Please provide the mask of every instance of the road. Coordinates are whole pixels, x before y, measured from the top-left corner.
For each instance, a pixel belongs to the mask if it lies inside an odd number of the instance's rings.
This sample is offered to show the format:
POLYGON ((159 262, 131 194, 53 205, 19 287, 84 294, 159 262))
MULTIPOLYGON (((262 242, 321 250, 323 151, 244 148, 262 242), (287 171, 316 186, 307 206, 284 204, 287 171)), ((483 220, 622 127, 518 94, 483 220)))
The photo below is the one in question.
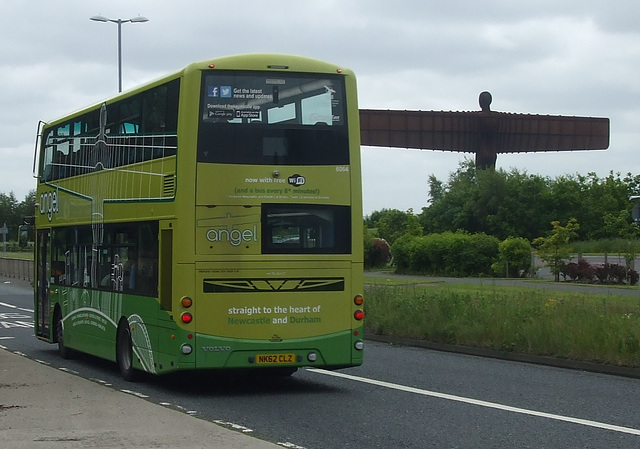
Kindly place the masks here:
MULTIPOLYGON (((145 378, 143 382, 132 384, 121 380, 115 365, 87 356, 65 361, 58 357, 55 347, 35 339, 31 322, 33 317, 31 292, 26 287, 0 281, 0 345, 7 350, 21 352, 29 357, 102 383, 105 387, 126 390, 152 403, 167 403, 197 417, 252 434, 285 447, 310 449, 359 448, 623 448, 640 447, 640 380, 385 344, 367 341, 366 363, 361 367, 333 372, 305 369, 288 378, 271 379, 245 375, 224 375, 213 373, 197 373, 159 378, 145 378)), ((100 407, 98 400, 89 406, 100 407)))

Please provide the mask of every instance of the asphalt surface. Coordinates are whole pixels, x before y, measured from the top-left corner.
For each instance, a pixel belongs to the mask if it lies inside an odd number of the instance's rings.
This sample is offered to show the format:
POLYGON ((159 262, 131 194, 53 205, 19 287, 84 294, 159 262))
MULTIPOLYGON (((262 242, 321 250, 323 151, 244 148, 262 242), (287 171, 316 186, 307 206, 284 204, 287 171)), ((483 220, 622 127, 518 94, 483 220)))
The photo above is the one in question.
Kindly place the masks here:
POLYGON ((170 404, 162 406, 143 400, 139 397, 45 365, 9 351, 0 349, 0 442, 2 449, 122 448, 196 448, 265 449, 281 447, 188 415, 188 411, 173 409, 170 404))
MULTIPOLYGON (((267 449, 281 447, 277 445, 196 417, 189 414, 189 410, 171 404, 157 405, 128 390, 120 390, 111 385, 86 379, 78 375, 55 368, 6 349, 0 340, 0 449, 15 449, 136 448, 182 448, 267 449)), ((31 288, 28 282, 12 279, 0 278, 0 282, 6 282, 5 290, 24 293, 24 288, 31 288)))
MULTIPOLYGON (((44 365, 21 355, 0 348, 0 439, 2 448, 90 448, 95 447, 166 448, 274 448, 279 446, 192 416, 188 410, 181 410, 169 404, 163 405, 154 404, 128 392, 44 365)), ((534 288, 547 288, 546 283, 517 280, 507 280, 428 278, 428 282, 479 282, 500 285, 522 285, 534 288)), ((616 294, 640 295, 637 290, 616 290, 616 294)), ((594 286, 565 285, 572 290, 586 288, 593 292, 594 286)), ((547 287, 556 289, 566 286, 554 283, 547 287)), ((402 343, 420 346, 419 342, 406 341, 402 343)), ((436 348, 459 352, 459 348, 436 348)), ((603 291, 612 293, 611 289, 604 287, 603 291)), ((495 357, 501 354, 481 354, 495 357)), ((576 369, 590 369, 578 365, 576 369)), ((521 360, 539 363, 545 361, 521 360)))

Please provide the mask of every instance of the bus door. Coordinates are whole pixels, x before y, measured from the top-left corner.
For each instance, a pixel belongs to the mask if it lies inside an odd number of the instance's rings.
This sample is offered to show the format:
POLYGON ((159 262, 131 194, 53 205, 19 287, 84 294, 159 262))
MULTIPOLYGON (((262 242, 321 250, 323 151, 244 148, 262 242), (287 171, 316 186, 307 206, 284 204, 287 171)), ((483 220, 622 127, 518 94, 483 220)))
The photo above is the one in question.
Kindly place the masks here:
POLYGON ((49 314, 50 307, 48 275, 49 271, 49 250, 51 234, 50 228, 37 231, 36 262, 36 279, 37 283, 36 304, 35 313, 36 311, 36 336, 45 339, 49 339, 50 335, 49 314))

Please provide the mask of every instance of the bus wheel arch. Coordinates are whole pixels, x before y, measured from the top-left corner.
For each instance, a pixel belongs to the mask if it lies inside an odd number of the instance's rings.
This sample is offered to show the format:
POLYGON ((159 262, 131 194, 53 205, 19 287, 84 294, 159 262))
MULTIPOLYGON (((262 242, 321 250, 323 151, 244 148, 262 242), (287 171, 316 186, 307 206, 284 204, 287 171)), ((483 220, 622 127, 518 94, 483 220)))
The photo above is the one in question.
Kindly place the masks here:
POLYGON ((53 329, 54 327, 54 342, 56 342, 58 346, 58 352, 63 359, 68 359, 72 358, 73 354, 71 349, 65 346, 64 339, 64 325, 60 306, 56 304, 54 312, 53 329))
POLYGON ((121 375, 126 381, 133 382, 138 379, 139 373, 133 366, 133 348, 131 334, 131 330, 128 321, 125 317, 122 317, 118 325, 116 340, 116 361, 121 375))

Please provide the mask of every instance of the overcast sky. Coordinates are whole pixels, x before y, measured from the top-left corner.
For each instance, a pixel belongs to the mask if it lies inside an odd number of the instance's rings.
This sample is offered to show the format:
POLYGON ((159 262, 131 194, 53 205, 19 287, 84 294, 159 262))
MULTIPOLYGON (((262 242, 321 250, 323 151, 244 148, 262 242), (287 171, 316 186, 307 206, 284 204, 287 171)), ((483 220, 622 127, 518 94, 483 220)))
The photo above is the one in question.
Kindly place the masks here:
MULTIPOLYGON (((242 0, 231 2, 195 0, 166 1, 152 0, 18 0, 1 2, 0 17, 0 193, 13 191, 19 201, 36 185, 32 175, 33 154, 38 120, 48 121, 117 93, 117 24, 90 22, 89 17, 99 14, 113 19, 146 16, 150 22, 122 25, 124 90, 178 69, 192 62, 233 54, 268 52, 296 54, 324 60, 353 69, 358 78, 360 108, 470 111, 479 110, 478 94, 485 89, 493 94, 493 111, 542 114, 608 117, 611 121, 610 148, 604 151, 498 155, 497 167, 554 177, 565 174, 639 173, 640 113, 640 10, 636 0, 540 0, 533 2, 514 0, 477 1, 390 0, 242 0)), ((432 174, 444 182, 470 154, 362 147, 364 214, 385 208, 419 211, 428 204, 428 177, 432 174)))

